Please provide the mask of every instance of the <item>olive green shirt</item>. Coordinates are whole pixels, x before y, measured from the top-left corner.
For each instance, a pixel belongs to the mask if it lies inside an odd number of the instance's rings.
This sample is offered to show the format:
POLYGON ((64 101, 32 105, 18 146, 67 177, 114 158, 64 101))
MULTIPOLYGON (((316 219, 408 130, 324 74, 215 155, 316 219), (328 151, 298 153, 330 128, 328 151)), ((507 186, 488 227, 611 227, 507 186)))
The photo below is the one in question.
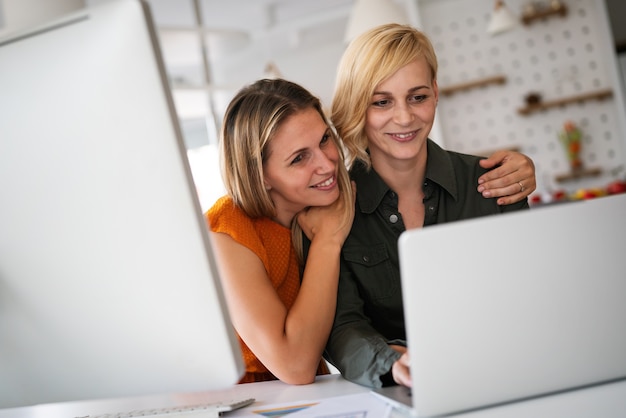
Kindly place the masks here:
MULTIPOLYGON (((398 210, 398 199, 396 193, 388 187, 374 170, 366 171, 362 163, 356 163, 350 173, 357 186, 355 218, 351 231, 343 246, 342 252, 336 316, 324 356, 349 380, 365 386, 378 387, 394 383, 389 373, 392 365, 401 356, 387 345, 391 343, 405 345, 405 334, 397 242, 400 235, 405 229, 402 216, 398 210)), ((478 164, 480 157, 461 154, 444 150, 429 139, 427 147, 426 179, 423 185, 425 213, 424 226, 530 208, 526 199, 509 206, 499 206, 494 198, 484 198, 477 190, 479 177, 487 171, 478 164)), ((450 254, 450 262, 454 261, 454 254, 450 254)))

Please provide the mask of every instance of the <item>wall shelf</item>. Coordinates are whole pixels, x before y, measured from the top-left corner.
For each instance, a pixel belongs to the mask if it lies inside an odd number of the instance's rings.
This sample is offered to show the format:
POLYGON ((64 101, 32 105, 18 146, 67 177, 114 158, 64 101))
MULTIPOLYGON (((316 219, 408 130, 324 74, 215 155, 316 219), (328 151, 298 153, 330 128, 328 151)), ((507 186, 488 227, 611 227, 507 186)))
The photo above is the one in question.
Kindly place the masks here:
POLYGON ((505 84, 507 79, 502 75, 497 75, 499 76, 494 76, 463 83, 452 85, 447 87, 443 87, 439 89, 439 93, 443 95, 449 96, 454 94, 458 92, 469 90, 475 88, 484 87, 493 84, 505 84))
POLYGON ((522 115, 526 115, 551 108, 563 106, 574 103, 580 103, 591 100, 602 100, 612 96, 614 91, 607 89, 569 97, 550 101, 541 102, 524 107, 518 109, 518 113, 522 115))
POLYGON ((566 5, 560 3, 556 6, 547 6, 543 8, 529 12, 523 14, 522 21, 525 25, 531 25, 534 21, 543 19, 554 16, 558 16, 565 17, 568 11, 566 5))
POLYGON ((556 176, 555 180, 560 183, 568 181, 575 180, 588 177, 596 177, 600 175, 602 171, 598 168, 591 169, 587 169, 575 170, 570 173, 556 176))
POLYGON ((511 146, 507 146, 499 148, 490 149, 476 150, 477 151, 471 150, 471 154, 487 158, 497 151, 506 150, 516 152, 521 152, 521 147, 519 146, 513 145, 511 146))

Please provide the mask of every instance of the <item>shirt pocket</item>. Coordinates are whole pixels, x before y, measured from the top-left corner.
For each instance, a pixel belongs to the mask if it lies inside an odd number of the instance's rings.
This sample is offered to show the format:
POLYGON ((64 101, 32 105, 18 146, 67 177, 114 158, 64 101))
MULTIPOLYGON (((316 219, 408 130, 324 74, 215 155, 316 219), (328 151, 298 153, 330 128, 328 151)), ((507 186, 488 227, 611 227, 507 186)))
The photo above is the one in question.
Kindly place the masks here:
POLYGON ((344 247, 342 252, 344 259, 347 263, 354 279, 357 283, 361 292, 372 300, 377 300, 387 298, 396 294, 398 291, 400 283, 392 264, 385 244, 381 243, 376 245, 364 246, 356 246, 344 247))

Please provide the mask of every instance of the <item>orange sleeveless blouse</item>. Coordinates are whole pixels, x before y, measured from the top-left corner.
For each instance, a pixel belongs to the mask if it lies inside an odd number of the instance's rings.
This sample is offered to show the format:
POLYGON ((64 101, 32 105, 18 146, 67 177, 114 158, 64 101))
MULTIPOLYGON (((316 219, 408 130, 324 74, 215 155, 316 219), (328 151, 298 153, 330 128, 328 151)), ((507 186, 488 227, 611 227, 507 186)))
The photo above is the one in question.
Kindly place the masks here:
MULTIPOLYGON (((287 309, 291 308, 295 300, 300 287, 300 274, 296 254, 291 242, 291 230, 267 218, 250 218, 238 207, 229 196, 224 196, 216 201, 205 215, 208 225, 213 232, 218 232, 227 234, 237 242, 250 249, 261 259, 275 290, 287 309)), ((240 345, 247 371, 239 383, 273 380, 278 380, 254 354, 239 336, 240 345)), ((317 375, 330 373, 323 359, 317 371, 317 375)))

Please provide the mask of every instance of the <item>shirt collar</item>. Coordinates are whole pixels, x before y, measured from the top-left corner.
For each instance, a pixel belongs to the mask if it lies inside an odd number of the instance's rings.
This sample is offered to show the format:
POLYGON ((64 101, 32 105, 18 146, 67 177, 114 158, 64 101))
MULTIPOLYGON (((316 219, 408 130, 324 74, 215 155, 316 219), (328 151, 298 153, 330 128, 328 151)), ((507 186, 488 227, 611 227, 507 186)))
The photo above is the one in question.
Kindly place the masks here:
POLYGON ((367 213, 373 213, 380 204, 386 193, 390 190, 387 185, 373 168, 368 170, 362 162, 357 160, 353 165, 350 171, 351 177, 355 181, 357 190, 356 197, 359 206, 362 212, 367 213))
POLYGON ((436 183, 444 189, 456 200, 458 196, 457 182, 456 181, 455 170, 448 151, 443 149, 433 141, 429 139, 427 145, 427 156, 426 179, 436 183))
MULTIPOLYGON (((366 213, 370 213, 374 212, 390 189, 387 185, 373 168, 368 171, 362 162, 356 161, 350 171, 352 179, 356 182, 357 188, 357 201, 362 212, 366 213)), ((428 138, 427 145, 427 153, 426 179, 436 183, 444 189, 455 199, 457 198, 457 184, 455 178, 453 165, 448 153, 433 141, 428 138)))

